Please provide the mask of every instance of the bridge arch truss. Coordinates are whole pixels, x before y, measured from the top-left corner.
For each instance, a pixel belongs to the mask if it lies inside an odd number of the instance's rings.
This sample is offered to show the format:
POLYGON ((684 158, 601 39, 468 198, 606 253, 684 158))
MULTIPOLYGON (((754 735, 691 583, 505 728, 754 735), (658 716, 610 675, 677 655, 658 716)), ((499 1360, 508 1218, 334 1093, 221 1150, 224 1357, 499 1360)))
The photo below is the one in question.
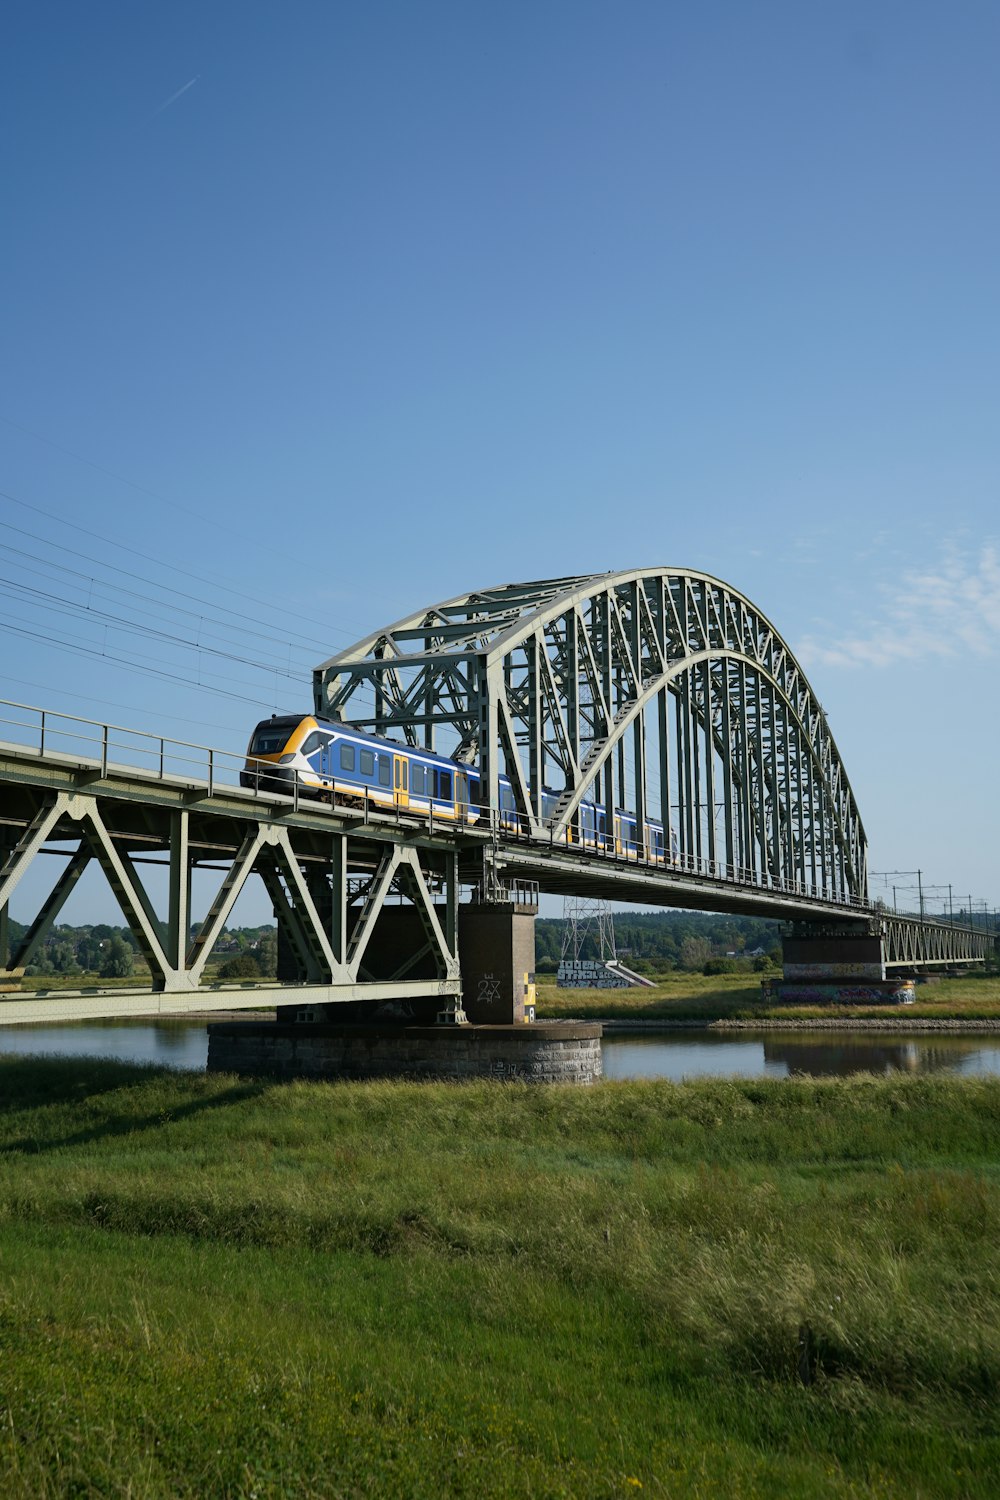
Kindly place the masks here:
POLYGON ((509 777, 522 828, 533 838, 549 842, 579 835, 581 804, 590 800, 603 810, 609 831, 623 808, 636 814, 635 843, 645 848, 650 820, 668 828, 678 864, 732 878, 766 879, 846 904, 867 898, 866 840, 853 793, 821 706, 790 649, 767 618, 741 593, 706 573, 666 568, 561 578, 480 590, 420 610, 329 659, 313 675, 316 714, 479 765, 486 805, 500 807, 499 777, 509 777))

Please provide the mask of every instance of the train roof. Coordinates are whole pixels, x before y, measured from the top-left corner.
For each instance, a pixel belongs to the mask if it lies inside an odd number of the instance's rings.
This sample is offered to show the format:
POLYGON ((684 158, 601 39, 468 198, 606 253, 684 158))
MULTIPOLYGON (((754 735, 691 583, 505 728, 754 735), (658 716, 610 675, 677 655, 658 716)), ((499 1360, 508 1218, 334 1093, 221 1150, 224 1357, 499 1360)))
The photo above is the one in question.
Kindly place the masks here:
POLYGON ((273 714, 267 718, 260 720, 254 730, 270 727, 279 728, 293 728, 302 722, 304 718, 312 716, 299 713, 281 715, 273 714))
MULTIPOLYGON (((426 759, 430 763, 437 764, 462 771, 471 776, 479 777, 479 766, 456 762, 447 756, 422 746, 410 746, 406 742, 379 737, 342 721, 331 720, 318 715, 301 715, 287 720, 290 726, 300 723, 307 718, 313 719, 317 725, 334 733, 349 737, 357 743, 370 746, 374 749, 389 749, 412 758, 426 759)), ((276 719, 275 724, 283 724, 286 720, 276 719)))

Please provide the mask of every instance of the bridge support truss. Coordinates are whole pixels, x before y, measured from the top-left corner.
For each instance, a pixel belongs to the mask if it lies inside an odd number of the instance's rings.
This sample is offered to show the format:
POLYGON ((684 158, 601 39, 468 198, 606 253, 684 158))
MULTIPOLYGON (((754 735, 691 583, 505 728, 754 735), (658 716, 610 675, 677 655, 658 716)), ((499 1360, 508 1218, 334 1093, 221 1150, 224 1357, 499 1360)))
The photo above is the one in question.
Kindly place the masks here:
POLYGON ((533 841, 586 841, 589 828, 615 850, 650 852, 660 827, 666 862, 683 871, 768 883, 846 905, 866 899, 866 843, 855 801, 821 706, 784 641, 759 610, 734 589, 704 574, 679 569, 547 580, 478 591, 430 607, 372 635, 318 667, 314 680, 315 712, 479 764, 485 804, 500 809, 500 777, 509 779, 517 824, 533 841))
POLYGON ((252 1006, 376 1000, 448 1002, 461 996, 458 951, 458 862, 455 846, 394 823, 282 803, 237 790, 217 791, 119 771, 95 777, 91 771, 18 763, 14 780, 6 756, 0 756, 4 819, 0 827, 0 938, 0 1022, 244 1008, 252 1006), (101 867, 150 973, 146 986, 51 991, 44 995, 12 993, 81 877, 92 863, 101 867), (290 981, 247 986, 205 985, 206 963, 247 880, 259 875, 270 898, 295 977, 290 981), (50 854, 62 856, 28 930, 10 952, 9 901, 32 868, 57 866, 50 854), (192 876, 210 871, 215 893, 197 922, 192 921, 192 876), (404 952, 385 938, 395 912, 408 913, 414 933, 404 952))

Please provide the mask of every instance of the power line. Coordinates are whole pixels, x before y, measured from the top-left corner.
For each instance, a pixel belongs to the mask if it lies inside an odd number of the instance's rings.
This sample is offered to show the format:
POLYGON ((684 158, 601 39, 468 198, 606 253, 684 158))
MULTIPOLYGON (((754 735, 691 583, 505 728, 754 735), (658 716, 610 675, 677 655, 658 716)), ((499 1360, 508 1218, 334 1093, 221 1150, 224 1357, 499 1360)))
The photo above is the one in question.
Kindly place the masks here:
MULTIPOLYGON (((147 713, 150 709, 133 703, 123 703, 97 696, 75 693, 60 687, 60 696, 65 699, 70 699, 83 703, 96 704, 103 708, 117 708, 129 713, 147 713)), ((169 713, 158 706, 156 710, 158 716, 177 723, 189 724, 202 729, 232 732, 232 725, 214 723, 201 719, 194 719, 181 715, 169 713)), ((0 673, 0 682, 47 692, 51 690, 51 684, 45 684, 0 673)))
MULTIPOLYGON (((292 652, 307 654, 304 647, 294 645, 278 637, 242 624, 232 625, 211 615, 172 604, 164 600, 153 600, 146 595, 46 558, 0 541, 0 549, 15 558, 38 563, 50 573, 43 572, 19 562, 18 566, 22 571, 55 582, 59 580, 50 577, 52 572, 80 580, 81 584, 142 601, 145 607, 152 605, 174 613, 217 625, 224 630, 239 631, 241 636, 252 636, 292 652)), ((9 528, 44 543, 43 539, 17 528, 9 528)), ((85 559, 93 561, 99 566, 105 566, 94 559, 85 559)), ((162 587, 151 581, 152 587, 162 587)))
MULTIPOLYGON (((92 646, 85 646, 76 641, 70 641, 38 631, 33 631, 11 621, 3 621, 11 633, 49 645, 58 646, 61 650, 98 660, 145 677, 152 676, 179 684, 191 690, 210 692, 217 697, 227 697, 260 710, 260 694, 254 699, 221 686, 211 686, 208 682, 192 681, 190 675, 181 675, 156 665, 143 665, 133 658, 119 656, 112 652, 92 646)), ((294 712, 294 709, 282 709, 282 712, 294 712)), ((246 683, 247 688, 253 685, 246 683)))
MULTIPOLYGON (((193 510, 173 499, 139 484, 92 460, 85 457, 74 450, 0 413, 0 420, 6 425, 19 431, 119 483, 158 502, 169 506, 194 519, 200 524, 207 522, 228 536, 227 528, 206 513, 193 510)), ((266 546, 252 533, 247 539, 254 545, 272 554, 277 550, 270 539, 266 546)), ((259 605, 261 601, 224 585, 216 585, 212 585, 224 588, 233 595, 259 605)), ((201 582, 211 582, 196 575, 164 564, 183 575, 194 578, 201 582)), ((335 631, 354 639, 354 633, 338 626, 327 626, 335 631)), ((45 514, 50 514, 21 500, 14 503, 24 504, 45 514)), ((62 524, 75 525, 51 514, 49 519, 58 519, 62 524)), ((298 559, 281 552, 288 561, 298 563, 298 559)), ((76 529, 93 536, 97 535, 77 525, 76 529)), ((134 550, 117 543, 111 543, 127 551, 134 550)), ((147 557, 146 560, 159 561, 147 557)), ((137 553, 140 557, 146 554, 137 553)))
POLYGON ((260 662, 187 639, 173 633, 101 610, 60 600, 58 596, 0 577, 0 594, 9 597, 28 596, 28 602, 36 607, 40 607, 30 595, 47 602, 45 607, 59 615, 79 616, 114 626, 124 626, 137 635, 153 640, 160 640, 258 670, 295 678, 303 675, 285 668, 260 662))
MULTIPOLYGON (((97 541, 165 569, 230 594, 268 612, 272 611, 274 607, 273 601, 269 604, 261 600, 213 580, 166 563, 147 554, 81 526, 32 503, 25 501, 5 490, 0 490, 0 497, 42 516, 62 526, 67 526, 97 541)), ((136 575, 114 565, 88 557, 88 561, 93 561, 111 571, 132 576, 136 575)), ((310 639, 295 632, 294 636, 312 649, 315 645, 319 650, 327 649, 310 639)), ((181 597, 191 599, 200 603, 206 603, 202 598, 174 590, 181 597)), ((242 619, 257 618, 247 616, 238 611, 219 606, 228 612, 242 619)), ((62 551, 73 551, 58 543, 47 542, 62 551)), ((349 635, 354 633, 345 631, 340 627, 329 626, 342 634, 349 635)), ((165 589, 169 586, 157 583, 147 579, 154 587, 165 589)), ((37 540, 42 540, 35 534, 28 532, 21 532, 37 540)), ((12 530, 21 530, 13 526, 12 530)))

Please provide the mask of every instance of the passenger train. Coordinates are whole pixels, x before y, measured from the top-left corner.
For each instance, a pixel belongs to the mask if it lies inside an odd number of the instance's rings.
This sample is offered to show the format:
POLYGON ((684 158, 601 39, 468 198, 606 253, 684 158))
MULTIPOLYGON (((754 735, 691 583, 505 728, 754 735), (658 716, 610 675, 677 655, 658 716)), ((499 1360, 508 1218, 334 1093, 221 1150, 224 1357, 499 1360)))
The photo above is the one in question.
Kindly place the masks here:
MULTIPOLYGON (((240 779, 242 786, 292 794, 297 782, 299 794, 348 805, 406 809, 438 819, 474 824, 488 814, 483 806, 479 769, 428 751, 366 734, 348 726, 310 716, 276 714, 253 729, 240 779)), ((612 835, 607 832, 605 807, 586 800, 579 803, 579 828, 567 830, 565 842, 665 863, 663 826, 655 820, 647 819, 645 846, 637 845, 635 812, 616 808, 612 835)), ((500 775, 500 827, 516 833, 521 826, 511 781, 500 775)), ((556 812, 558 793, 542 790, 542 817, 551 818, 556 812)), ((676 840, 671 838, 670 859, 676 859, 676 840)))

